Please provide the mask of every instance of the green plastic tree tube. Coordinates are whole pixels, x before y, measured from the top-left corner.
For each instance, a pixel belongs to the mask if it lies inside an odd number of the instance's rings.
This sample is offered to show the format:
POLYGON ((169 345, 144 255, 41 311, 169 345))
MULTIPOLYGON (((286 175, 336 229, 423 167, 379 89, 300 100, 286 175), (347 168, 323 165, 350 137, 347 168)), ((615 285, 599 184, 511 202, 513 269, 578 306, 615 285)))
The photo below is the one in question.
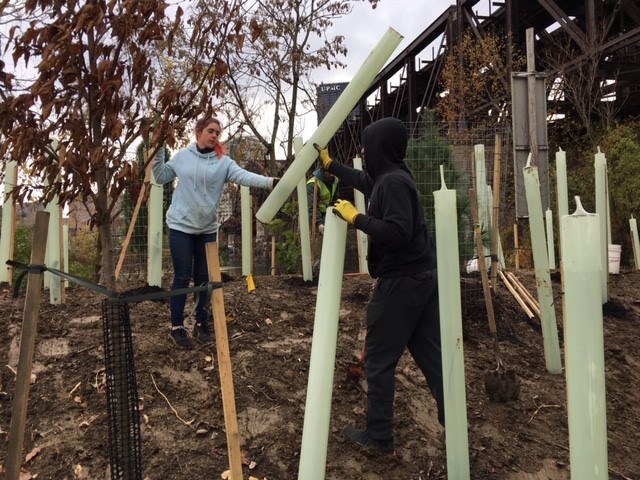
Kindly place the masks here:
MULTIPOLYGON (((312 270, 311 247, 310 222, 309 220, 306 178, 302 177, 297 185, 298 206, 301 248, 303 277, 303 281, 313 281, 313 276, 312 270)), ((296 156, 299 154, 303 146, 302 138, 296 137, 294 140, 294 148, 296 156)))
MULTIPOLYGON (((45 263, 47 266, 57 270, 61 270, 61 225, 62 209, 58 203, 59 199, 59 195, 54 195, 50 202, 45 205, 45 209, 50 215, 50 220, 48 224, 48 242, 46 248, 45 263)), ((50 304, 62 304, 63 294, 63 283, 61 277, 49 272, 45 272, 44 277, 44 286, 49 289, 50 304)), ((54 141, 53 148, 57 150, 57 142, 54 141)), ((48 186, 49 182, 45 179, 43 185, 48 186)))
POLYGON ((637 221, 632 215, 629 221, 631 234, 632 247, 634 258, 635 269, 640 271, 640 244, 638 232, 637 221))
POLYGON ((548 252, 548 259, 550 269, 556 269, 555 258, 553 220, 551 209, 547 209, 545 213, 547 246, 548 252))
POLYGON ((0 241, 0 282, 12 283, 12 267, 6 265, 6 261, 13 258, 13 241, 15 234, 14 228, 15 206, 13 196, 9 195, 16 185, 17 179, 17 163, 13 160, 5 162, 5 171, 3 196, 2 217, 0 241))
POLYGON ((595 172, 595 198, 596 212, 600 219, 600 228, 599 232, 601 249, 598 256, 602 263, 601 294, 603 304, 607 302, 608 298, 608 248, 609 240, 607 236, 608 227, 607 226, 608 221, 607 208, 607 166, 605 154, 601 152, 598 146, 598 153, 595 154, 594 166, 595 172))
POLYGON ((535 274, 541 314, 541 323, 543 335, 546 366, 549 373, 556 374, 562 373, 562 365, 559 345, 558 334, 550 274, 549 270, 547 250, 538 172, 538 168, 531 166, 532 155, 529 154, 527 164, 523 169, 524 180, 529 217, 535 274))
POLYGON ((390 27, 380 41, 365 60, 363 64, 302 149, 256 214, 256 218, 263 223, 269 223, 290 195, 300 180, 316 159, 318 154, 313 145, 325 146, 353 109, 370 85, 377 74, 400 43, 404 37, 390 27))
POLYGON ((324 237, 322 247, 314 325, 303 429, 298 480, 320 480, 325 479, 327 450, 337 341, 339 313, 343 276, 347 228, 347 223, 333 213, 333 207, 328 207, 326 214, 324 237))
POLYGON ((562 235, 564 239, 562 250, 566 313, 565 340, 565 352, 571 479, 603 480, 608 478, 605 377, 604 360, 603 319, 600 291, 602 268, 599 252, 602 248, 599 232, 600 226, 599 215, 586 213, 576 195, 577 210, 573 215, 564 215, 561 220, 562 235))
POLYGON ((464 365, 460 278, 458 236, 456 198, 456 191, 447 189, 444 179, 443 166, 441 165, 442 188, 434 193, 439 296, 442 360, 445 408, 447 474, 448 478, 463 480, 470 478, 468 434, 464 365))
MULTIPOLYGON (((567 177, 566 154, 562 149, 559 149, 555 156, 556 162, 556 189, 557 193, 558 225, 560 224, 560 220, 563 216, 568 214, 568 194, 567 177)), ((562 240, 561 231, 559 231, 559 243, 561 246, 562 240)))
POLYGON ((253 234, 252 230, 251 201, 250 188, 247 186, 240 186, 241 210, 241 227, 242 265, 242 275, 248 277, 252 275, 253 266, 252 249, 253 234))
POLYGON ((163 207, 164 187, 155 181, 155 177, 152 171, 150 173, 150 191, 148 205, 148 239, 147 268, 147 285, 161 287, 162 285, 162 260, 163 238, 163 207))

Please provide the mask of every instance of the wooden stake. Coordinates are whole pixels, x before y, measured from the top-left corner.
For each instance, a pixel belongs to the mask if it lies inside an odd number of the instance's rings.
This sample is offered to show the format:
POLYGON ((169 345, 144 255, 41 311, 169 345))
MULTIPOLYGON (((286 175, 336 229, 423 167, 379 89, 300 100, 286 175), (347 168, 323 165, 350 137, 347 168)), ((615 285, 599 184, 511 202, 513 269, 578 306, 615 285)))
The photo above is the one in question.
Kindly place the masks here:
POLYGON ((514 234, 514 238, 515 260, 515 269, 518 270, 519 268, 519 250, 518 231, 518 227, 517 223, 514 223, 513 228, 514 234))
POLYGON ((123 243, 119 259, 115 269, 115 278, 118 279, 121 268, 123 264, 131 237, 133 233, 142 202, 151 187, 151 181, 152 162, 149 161, 149 158, 155 156, 159 148, 163 148, 164 147, 159 147, 149 154, 150 149, 145 148, 144 152, 145 168, 145 175, 142 188, 139 193, 137 201, 133 212, 128 230, 123 243))
MULTIPOLYGON (((229 345, 222 288, 215 288, 212 294, 212 305, 215 340, 218 360, 220 381, 221 385, 226 434, 227 438, 229 461, 231 473, 231 480, 242 480, 242 468, 240 446, 240 440, 235 401, 229 345)), ((217 242, 211 242, 206 245, 207 262, 210 282, 222 282, 217 242)))
POLYGON ((539 167, 539 150, 537 126, 536 84, 535 57, 535 37, 534 28, 528 28, 526 31, 526 41, 527 73, 528 112, 529 134, 529 145, 532 158, 531 166, 539 167))
POLYGON ((276 239, 275 235, 273 235, 271 241, 271 276, 275 276, 276 268, 276 239))
POLYGON ((498 271, 498 273, 503 282, 509 291, 530 319, 534 318, 535 315, 533 313, 526 303, 518 293, 514 287, 510 282, 508 278, 502 271, 498 271))
POLYGON ((506 274, 512 283, 518 291, 522 294, 524 298, 534 311, 540 319, 541 317, 541 312, 540 308, 539 303, 515 275, 511 272, 507 272, 506 274))
POLYGON ((500 202, 500 188, 501 166, 501 156, 502 138, 500 134, 496 134, 495 139, 493 189, 493 217, 491 245, 491 284, 495 291, 497 284, 498 258, 499 250, 499 224, 500 202))
POLYGON ((147 193, 150 186, 151 164, 149 164, 145 171, 145 176, 142 187, 138 195, 137 201, 133 212, 128 230, 122 245, 119 259, 115 269, 115 278, 117 280, 124 261, 130 240, 133 233, 142 202, 147 193))
POLYGON ((498 367, 501 367, 502 363, 499 350, 499 345, 492 298, 486 264, 484 257, 484 251, 481 227, 479 223, 478 209, 476 193, 475 189, 470 189, 469 197, 470 197, 473 218, 475 226, 475 236, 478 255, 478 267, 481 274, 484 295, 488 317, 489 329, 494 341, 495 356, 498 367))
MULTIPOLYGON (((24 439, 29 391, 35 347, 36 333, 40 307, 40 298, 44 272, 29 272, 27 290, 24 305, 24 315, 20 340, 20 348, 12 410, 12 414, 9 432, 6 462, 6 480, 19 480, 24 439)), ((48 231, 49 213, 44 211, 37 211, 33 237, 33 248, 31 258, 31 265, 43 265, 44 263, 48 231)))

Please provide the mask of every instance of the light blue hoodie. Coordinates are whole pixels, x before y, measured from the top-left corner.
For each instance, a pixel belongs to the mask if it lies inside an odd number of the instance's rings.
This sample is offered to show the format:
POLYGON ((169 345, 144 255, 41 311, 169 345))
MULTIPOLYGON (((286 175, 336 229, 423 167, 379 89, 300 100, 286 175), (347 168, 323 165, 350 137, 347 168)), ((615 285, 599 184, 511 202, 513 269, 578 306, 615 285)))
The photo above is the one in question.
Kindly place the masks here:
POLYGON ((160 148, 154 159, 153 172, 156 182, 162 185, 178 178, 171 204, 166 215, 166 221, 169 228, 192 234, 216 233, 218 229, 218 219, 217 210, 225 183, 230 182, 245 186, 261 188, 272 188, 273 178, 256 174, 243 169, 226 154, 220 159, 215 152, 201 154, 197 149, 195 143, 179 150, 166 164, 164 160, 164 148, 160 148))

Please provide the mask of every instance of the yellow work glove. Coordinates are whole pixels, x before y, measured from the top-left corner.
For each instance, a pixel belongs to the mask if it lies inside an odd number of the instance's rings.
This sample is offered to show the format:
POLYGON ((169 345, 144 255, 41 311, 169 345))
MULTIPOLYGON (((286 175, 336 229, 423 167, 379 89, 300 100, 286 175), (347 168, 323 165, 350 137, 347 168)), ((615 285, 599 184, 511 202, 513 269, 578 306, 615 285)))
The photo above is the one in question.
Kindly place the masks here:
POLYGON ((339 216, 350 224, 354 224, 356 218, 359 213, 355 207, 352 203, 346 200, 338 200, 334 206, 334 213, 339 216))
POLYGON ((332 160, 330 156, 329 155, 328 147, 320 147, 318 144, 314 143, 313 145, 316 150, 318 151, 321 162, 324 169, 327 170, 332 162, 332 160))

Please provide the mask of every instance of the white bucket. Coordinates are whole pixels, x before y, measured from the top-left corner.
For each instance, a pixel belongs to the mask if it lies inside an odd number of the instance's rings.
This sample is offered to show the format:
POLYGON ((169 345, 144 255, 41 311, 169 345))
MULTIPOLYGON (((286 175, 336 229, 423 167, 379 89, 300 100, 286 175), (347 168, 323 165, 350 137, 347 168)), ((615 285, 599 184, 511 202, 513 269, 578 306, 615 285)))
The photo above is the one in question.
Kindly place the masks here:
POLYGON ((465 270, 467 274, 478 271, 478 263, 477 259, 472 259, 468 261, 467 261, 465 265, 465 270))
POLYGON ((609 274, 619 274, 620 266, 621 249, 621 245, 615 244, 608 244, 608 268, 609 274))

